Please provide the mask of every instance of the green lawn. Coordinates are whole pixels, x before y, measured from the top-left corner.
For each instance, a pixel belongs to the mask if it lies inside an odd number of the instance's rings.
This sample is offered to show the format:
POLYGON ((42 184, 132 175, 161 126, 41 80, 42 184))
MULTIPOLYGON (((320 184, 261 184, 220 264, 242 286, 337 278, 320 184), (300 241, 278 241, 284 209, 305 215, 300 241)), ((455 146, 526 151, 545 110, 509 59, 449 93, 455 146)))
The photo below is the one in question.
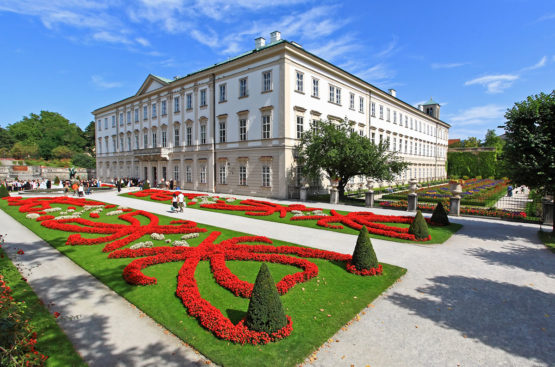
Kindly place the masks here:
MULTIPOLYGON (((290 336, 280 341, 263 346, 239 345, 218 339, 201 326, 196 319, 189 316, 181 302, 175 295, 177 281, 176 277, 182 263, 169 263, 156 265, 146 269, 144 274, 158 278, 158 284, 149 286, 136 286, 126 283, 122 277, 122 270, 132 259, 108 259, 106 254, 101 251, 103 245, 87 246, 66 246, 65 241, 70 233, 48 229, 18 212, 18 207, 8 207, 4 200, 0 200, 0 207, 18 220, 105 284, 132 303, 159 323, 216 363, 227 366, 247 366, 268 365, 291 366, 302 362, 307 356, 318 348, 407 271, 402 268, 383 263, 384 275, 375 277, 363 277, 348 273, 343 263, 317 259, 309 259, 320 267, 318 276, 293 288, 281 298, 286 312, 293 319, 293 331, 290 336)), ((200 262, 195 274, 201 295, 219 309, 235 323, 243 318, 248 307, 248 299, 236 297, 230 292, 215 283, 208 262, 200 262)), ((226 264, 241 279, 254 282, 261 263, 250 261, 230 261, 226 264)), ((187 241, 195 247, 214 230, 222 232, 217 242, 225 238, 241 236, 245 234, 206 225, 198 224, 209 231, 198 238, 187 241)), ((269 268, 276 282, 287 274, 299 271, 296 267, 270 263, 269 268)), ((128 224, 114 216, 105 216, 106 209, 95 221, 128 224)), ((173 218, 159 216, 161 224, 168 224, 173 218)), ((178 239, 181 235, 166 235, 166 238, 178 239)), ((274 241, 275 245, 291 245, 281 241, 274 241)), ((145 236, 138 241, 151 240, 150 236, 145 236)), ((152 241, 158 246, 163 245, 163 241, 152 241)), ((57 205, 65 209, 67 205, 57 205)), ((87 237, 95 235, 82 235, 87 237)))
MULTIPOLYGON (((37 333, 37 339, 36 350, 47 356, 46 366, 50 367, 81 366, 87 365, 76 351, 68 338, 60 328, 56 322, 54 317, 46 307, 42 304, 37 296, 27 282, 23 280, 22 276, 10 260, 1 247, 0 249, 0 271, 4 278, 5 282, 9 285, 12 291, 12 296, 16 302, 24 302, 26 306, 24 316, 29 319, 32 330, 37 333)), ((8 243, 11 238, 7 238, 8 243)))
MULTIPOLYGON (((274 213, 268 216, 255 216, 247 215, 243 212, 228 210, 223 210, 204 208, 197 204, 192 206, 187 206, 187 208, 192 209, 204 210, 219 213, 241 216, 253 219, 263 220, 305 227, 351 234, 358 234, 358 231, 347 226, 343 225, 344 229, 337 229, 324 227, 317 225, 315 220, 291 221, 293 214, 289 213, 283 218, 279 218, 279 213, 274 213)), ((432 237, 431 241, 417 242, 419 244, 439 244, 443 243, 450 238, 452 234, 456 233, 463 226, 460 224, 452 223, 447 226, 429 226, 429 233, 432 237)), ((415 243, 415 241, 406 240, 402 239, 389 237, 370 233, 370 237, 390 241, 408 243, 415 243)), ((119 195, 125 197, 170 205, 170 201, 161 201, 153 200, 147 197, 137 197, 126 193, 119 195)), ((386 223, 382 223, 387 225, 401 227, 409 227, 409 224, 386 223)), ((348 213, 347 211, 338 211, 338 213, 344 215, 348 213)), ((241 200, 237 200, 229 204, 239 204, 241 200)), ((314 205, 306 205, 309 207, 318 207, 317 203, 314 205)), ((325 214, 330 210, 324 209, 325 214)), ((185 198, 186 202, 191 201, 185 198)))
POLYGON ((540 239, 548 249, 555 253, 555 236, 553 232, 549 232, 539 231, 538 234, 540 239))

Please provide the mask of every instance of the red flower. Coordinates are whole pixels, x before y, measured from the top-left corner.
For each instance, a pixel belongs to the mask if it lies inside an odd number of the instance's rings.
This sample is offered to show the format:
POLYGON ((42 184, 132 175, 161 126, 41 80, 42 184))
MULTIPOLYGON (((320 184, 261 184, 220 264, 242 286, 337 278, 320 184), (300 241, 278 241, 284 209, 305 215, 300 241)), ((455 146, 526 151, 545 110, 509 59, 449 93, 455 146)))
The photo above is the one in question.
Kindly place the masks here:
POLYGON ((17 254, 22 255, 24 254, 24 251, 21 249, 20 248, 17 252, 17 254))
POLYGON ((58 312, 54 312, 53 315, 56 319, 57 318, 60 316, 60 313, 58 312))

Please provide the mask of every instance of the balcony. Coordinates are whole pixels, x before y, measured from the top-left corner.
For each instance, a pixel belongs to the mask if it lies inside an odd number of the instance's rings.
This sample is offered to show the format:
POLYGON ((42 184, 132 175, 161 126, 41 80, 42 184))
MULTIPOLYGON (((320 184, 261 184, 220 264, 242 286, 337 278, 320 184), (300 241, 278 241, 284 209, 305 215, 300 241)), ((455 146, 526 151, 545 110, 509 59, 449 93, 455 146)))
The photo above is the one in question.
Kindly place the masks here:
POLYGON ((137 149, 133 150, 133 155, 142 161, 156 161, 163 160, 168 161, 169 159, 170 148, 165 148, 157 147, 155 148, 137 149))

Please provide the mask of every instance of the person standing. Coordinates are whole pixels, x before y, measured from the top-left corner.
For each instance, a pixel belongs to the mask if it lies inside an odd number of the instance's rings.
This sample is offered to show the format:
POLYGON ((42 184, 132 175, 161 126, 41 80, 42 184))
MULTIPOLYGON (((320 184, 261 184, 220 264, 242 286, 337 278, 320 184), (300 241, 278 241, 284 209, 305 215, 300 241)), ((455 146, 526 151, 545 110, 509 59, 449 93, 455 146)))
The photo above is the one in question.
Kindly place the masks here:
POLYGON ((116 181, 116 185, 118 193, 121 192, 121 181, 119 179, 116 181))
POLYGON ((172 197, 172 212, 178 210, 178 197, 177 193, 174 193, 172 197))
POLYGON ((181 192, 179 192, 178 198, 178 202, 179 210, 181 213, 184 211, 184 194, 181 192))

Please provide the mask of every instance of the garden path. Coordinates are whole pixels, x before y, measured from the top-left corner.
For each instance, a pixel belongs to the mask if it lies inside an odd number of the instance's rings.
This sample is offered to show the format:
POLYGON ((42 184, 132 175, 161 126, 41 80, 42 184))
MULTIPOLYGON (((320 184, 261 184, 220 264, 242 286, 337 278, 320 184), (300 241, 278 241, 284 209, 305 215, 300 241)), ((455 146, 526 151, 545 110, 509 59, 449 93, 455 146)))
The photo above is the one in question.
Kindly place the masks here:
POLYGON ((506 194, 498 200, 495 206, 497 209, 516 210, 526 211, 526 207, 528 202, 533 201, 528 198, 530 191, 526 186, 522 186, 513 190, 513 195, 510 197, 506 194))
MULTIPOLYGON (((454 222, 464 224, 463 228, 443 245, 422 245, 372 240, 380 261, 402 266, 408 269, 407 275, 360 314, 360 319, 340 331, 307 361, 306 365, 323 366, 447 366, 494 366, 498 365, 549 366, 555 362, 555 316, 552 311, 555 300, 555 256, 543 247, 537 237, 538 225, 473 218, 453 218, 454 222)), ((342 253, 351 253, 357 237, 351 235, 187 208, 183 214, 168 212, 169 205, 116 196, 115 192, 93 194, 92 198, 152 212, 251 233, 342 253)), ((121 337, 95 342, 99 351, 106 344, 107 354, 125 357, 143 354, 150 344, 145 342, 132 348, 120 346, 121 337)), ((163 352, 149 352, 154 359, 174 357, 169 351, 184 354, 184 360, 199 364, 200 358, 176 342, 165 339, 156 347, 163 352)), ((82 347, 91 342, 82 328, 72 328, 68 320, 67 330, 75 344, 82 347)), ((122 326, 119 318, 103 321, 102 328, 129 328, 126 335, 135 334, 136 326, 122 326)), ((355 211, 368 210, 360 207, 308 203, 309 206, 355 211)), ((109 311, 136 320, 145 320, 127 304, 127 310, 109 311)), ((51 267, 47 275, 72 279, 66 268, 54 271, 51 267)), ((82 296, 94 304, 103 302, 92 292, 82 296)), ((399 215, 398 211, 372 209, 374 213, 399 215)), ((56 299, 57 305, 72 304, 72 300, 56 299)), ((25 230, 14 228, 14 237, 21 243, 19 232, 25 230)), ((49 289, 38 289, 39 293, 49 295, 49 289)), ((77 309, 67 314, 84 314, 77 309)), ((4 221, 5 214, 0 211, 0 220, 4 221)), ((112 292, 110 299, 118 297, 112 292)), ((53 281, 54 289, 59 282, 53 281)))

